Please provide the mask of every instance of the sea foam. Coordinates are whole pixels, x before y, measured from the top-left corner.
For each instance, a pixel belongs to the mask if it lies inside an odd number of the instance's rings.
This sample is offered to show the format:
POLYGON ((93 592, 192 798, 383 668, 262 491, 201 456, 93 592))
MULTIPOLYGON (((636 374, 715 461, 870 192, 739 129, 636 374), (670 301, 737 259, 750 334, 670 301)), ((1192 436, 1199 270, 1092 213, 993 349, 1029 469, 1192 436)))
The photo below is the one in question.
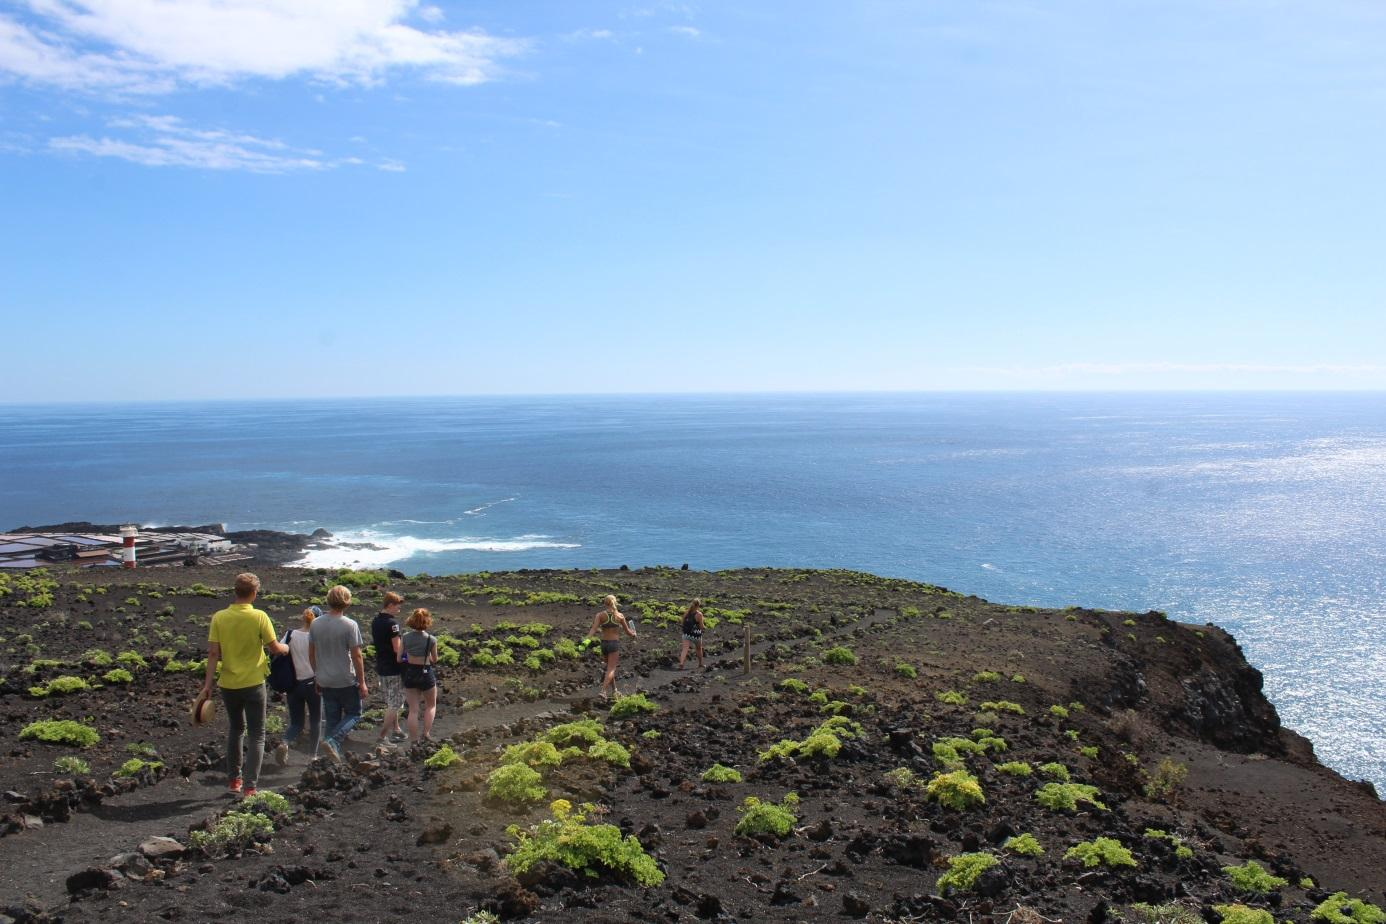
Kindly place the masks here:
POLYGON ((465 536, 439 539, 422 538, 410 535, 391 535, 372 529, 339 532, 321 548, 308 550, 294 565, 301 567, 381 567, 422 554, 462 551, 489 553, 519 552, 540 549, 573 549, 581 546, 577 543, 559 541, 548 535, 529 534, 507 538, 465 536))

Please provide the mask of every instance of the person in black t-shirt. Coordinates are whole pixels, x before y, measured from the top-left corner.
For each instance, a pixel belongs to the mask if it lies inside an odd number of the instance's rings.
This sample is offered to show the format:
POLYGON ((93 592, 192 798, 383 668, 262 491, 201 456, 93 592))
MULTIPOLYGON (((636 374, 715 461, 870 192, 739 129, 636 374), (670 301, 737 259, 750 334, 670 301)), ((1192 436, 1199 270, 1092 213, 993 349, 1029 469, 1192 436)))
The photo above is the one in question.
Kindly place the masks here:
POLYGON ((404 702, 404 695, 401 676, 403 667, 398 659, 402 650, 401 631, 397 619, 403 600, 399 593, 387 592, 383 599, 383 609, 372 622, 371 631, 375 654, 376 668, 385 705, 384 719, 378 738, 381 742, 398 743, 406 738, 400 727, 399 714, 404 702))

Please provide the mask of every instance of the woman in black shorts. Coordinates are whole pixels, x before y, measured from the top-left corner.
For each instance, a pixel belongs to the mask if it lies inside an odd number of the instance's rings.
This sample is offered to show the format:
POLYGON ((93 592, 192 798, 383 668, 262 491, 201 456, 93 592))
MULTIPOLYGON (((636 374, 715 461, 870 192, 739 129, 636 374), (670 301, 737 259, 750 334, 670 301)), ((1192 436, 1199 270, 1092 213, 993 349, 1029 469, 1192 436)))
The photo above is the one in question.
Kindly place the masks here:
POLYGON ((407 708, 407 728, 411 743, 417 743, 422 739, 431 740, 431 731, 436 712, 437 684, 436 675, 437 639, 426 630, 432 625, 431 613, 426 609, 418 608, 406 620, 407 631, 401 636, 403 670, 402 681, 407 708))
POLYGON ((619 633, 623 631, 632 638, 637 637, 637 633, 630 627, 624 615, 619 612, 615 595, 607 595, 604 599, 604 609, 595 614, 589 636, 601 635, 601 649, 605 660, 606 670, 601 686, 601 696, 606 699, 613 693, 620 695, 614 684, 619 657, 619 633))
POLYGON ((679 670, 683 670, 687 656, 692 646, 696 646, 696 656, 699 669, 703 669, 703 644, 704 618, 701 608, 701 601, 695 599, 687 609, 682 620, 682 627, 683 642, 678 662, 679 670))

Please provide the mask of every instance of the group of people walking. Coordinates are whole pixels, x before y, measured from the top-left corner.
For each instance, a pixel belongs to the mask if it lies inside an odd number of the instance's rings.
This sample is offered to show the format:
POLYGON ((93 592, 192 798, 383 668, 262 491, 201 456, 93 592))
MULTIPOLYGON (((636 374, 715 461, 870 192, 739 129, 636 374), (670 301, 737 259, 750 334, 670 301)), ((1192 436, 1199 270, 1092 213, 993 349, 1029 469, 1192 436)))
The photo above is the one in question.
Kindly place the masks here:
MULTIPOLYGON (((277 637, 267 613, 252 606, 261 586, 255 574, 243 573, 234 580, 234 603, 213 615, 209 628, 206 674, 198 698, 199 705, 218 687, 227 713, 227 767, 231 794, 254 796, 265 751, 265 722, 269 691, 266 682, 272 656, 287 658, 280 691, 286 695, 289 720, 281 743, 273 750, 277 764, 287 765, 291 748, 340 760, 349 734, 359 721, 369 693, 360 626, 345 614, 352 603, 352 590, 339 584, 328 591, 325 612, 317 605, 302 611, 300 625, 277 637)), ((416 608, 405 621, 407 631, 402 631, 397 618, 404 601, 400 595, 389 591, 371 627, 378 685, 386 702, 378 740, 383 746, 430 739, 437 706, 437 638, 428 632, 433 620, 427 609, 416 608), (407 735, 401 730, 398 716, 407 703, 407 735)))
MULTIPOLYGON (((228 792, 246 797, 254 796, 265 753, 265 723, 269 691, 265 680, 286 696, 289 721, 281 742, 274 749, 276 764, 287 765, 291 749, 341 760, 349 733, 359 723, 368 693, 361 627, 345 613, 352 604, 352 590, 338 584, 326 596, 327 611, 315 605, 301 612, 300 624, 277 636, 268 614, 252 606, 261 587, 257 575, 243 572, 234 580, 234 603, 213 615, 209 628, 206 673, 194 707, 194 717, 202 715, 201 706, 218 687, 228 720, 227 749, 228 792), (271 658, 283 661, 271 672, 271 658)), ((386 702, 377 741, 384 747, 430 739, 437 708, 437 639, 429 631, 433 618, 426 608, 413 609, 402 630, 398 618, 405 599, 388 591, 370 629, 378 688, 386 702), (406 709, 406 733, 400 727, 400 712, 406 709)), ((615 694, 621 635, 637 638, 635 627, 620 611, 614 594, 606 596, 587 636, 598 637, 606 666, 599 691, 605 699, 615 694)), ((704 617, 697 599, 686 610, 680 625, 684 642, 677 663, 681 671, 692 648, 702 668, 704 617)))

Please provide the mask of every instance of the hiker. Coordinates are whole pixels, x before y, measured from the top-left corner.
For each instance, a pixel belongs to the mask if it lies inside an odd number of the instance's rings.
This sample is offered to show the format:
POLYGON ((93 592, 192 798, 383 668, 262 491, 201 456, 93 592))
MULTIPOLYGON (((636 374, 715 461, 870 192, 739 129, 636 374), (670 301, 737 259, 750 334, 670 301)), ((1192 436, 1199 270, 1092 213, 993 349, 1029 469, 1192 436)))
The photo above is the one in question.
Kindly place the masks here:
POLYGON ((404 634, 401 640, 404 661, 402 681, 408 711, 406 721, 411 744, 416 744, 423 740, 431 740, 431 732, 436 712, 437 692, 436 666, 437 660, 437 639, 427 631, 432 626, 432 617, 427 609, 417 607, 405 621, 410 631, 404 634))
POLYGON ((311 757, 317 753, 321 737, 321 697, 317 691, 309 652, 311 623, 323 613, 320 607, 312 606, 302 612, 300 629, 288 631, 286 640, 293 663, 295 675, 295 685, 287 694, 288 725, 282 741, 275 749, 276 763, 281 766, 287 765, 289 751, 295 744, 305 727, 305 712, 308 722, 308 744, 300 749, 311 757))
POLYGON ((396 743, 405 739, 399 725, 399 714, 405 699, 401 681, 402 667, 399 657, 401 652, 401 632, 397 618, 403 601, 402 595, 388 591, 384 596, 382 610, 374 619, 371 626, 371 631, 375 654, 375 665, 381 694, 385 700, 384 718, 378 737, 379 742, 396 743))
POLYGON ((703 653, 704 618, 701 608, 701 601, 695 598, 686 611, 682 620, 682 629, 683 641, 678 663, 679 671, 684 670, 685 662, 691 646, 696 646, 696 656, 699 669, 704 668, 703 653))
POLYGON ((208 646, 204 683, 199 694, 201 698, 210 697, 214 682, 219 686, 228 721, 227 752, 228 794, 249 797, 255 795, 264 753, 267 694, 265 682, 269 664, 266 649, 273 655, 288 653, 288 647, 277 641, 273 625, 265 612, 252 606, 260 587, 258 576, 242 572, 234 580, 234 603, 212 616, 208 632, 208 646))
POLYGON ((356 622, 344 614, 352 599, 351 590, 339 584, 330 589, 327 595, 328 613, 312 622, 310 629, 309 658, 315 676, 316 688, 322 698, 325 734, 319 747, 335 760, 341 761, 347 735, 361 718, 362 706, 368 692, 362 654, 362 639, 360 629, 356 622))
POLYGON ((605 660, 605 674, 601 686, 601 694, 604 699, 614 693, 619 696, 615 683, 616 672, 619 661, 619 633, 623 631, 632 638, 637 637, 637 633, 631 628, 623 614, 618 610, 616 596, 608 594, 604 599, 604 608, 595 615, 588 637, 600 635, 601 641, 601 650, 605 660))

